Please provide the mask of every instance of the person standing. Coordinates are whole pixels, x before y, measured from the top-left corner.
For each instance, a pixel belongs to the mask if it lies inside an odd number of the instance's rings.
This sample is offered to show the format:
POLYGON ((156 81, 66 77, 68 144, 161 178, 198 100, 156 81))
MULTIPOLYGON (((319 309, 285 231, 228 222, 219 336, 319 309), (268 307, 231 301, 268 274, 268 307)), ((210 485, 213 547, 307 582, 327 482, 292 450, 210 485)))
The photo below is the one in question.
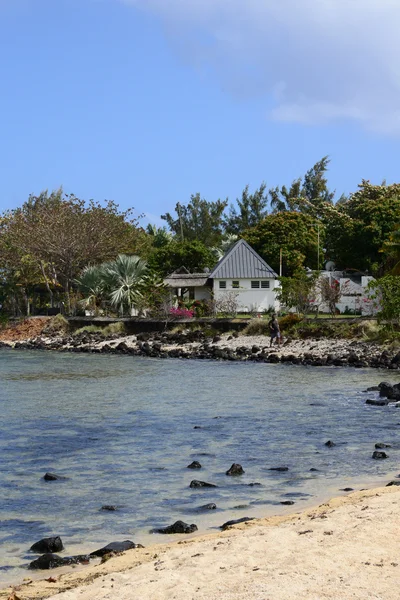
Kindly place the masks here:
POLYGON ((270 346, 271 348, 275 339, 280 347, 282 339, 279 325, 276 314, 272 314, 271 320, 269 321, 270 337, 270 346))

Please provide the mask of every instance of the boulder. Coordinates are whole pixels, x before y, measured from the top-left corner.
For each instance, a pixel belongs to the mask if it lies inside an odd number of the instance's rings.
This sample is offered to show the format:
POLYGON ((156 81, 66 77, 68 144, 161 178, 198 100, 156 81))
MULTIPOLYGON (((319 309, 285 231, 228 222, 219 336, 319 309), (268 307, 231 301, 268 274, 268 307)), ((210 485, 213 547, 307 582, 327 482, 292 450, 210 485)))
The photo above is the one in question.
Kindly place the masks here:
POLYGON ((63 558, 56 554, 46 553, 30 563, 28 568, 35 570, 44 570, 56 568, 62 566, 66 566, 74 564, 85 563, 89 562, 90 558, 90 555, 80 555, 68 557, 63 558))
POLYGON ((376 443, 375 445, 375 449, 379 450, 380 449, 391 448, 391 445, 389 444, 380 443, 376 443))
POLYGON ((197 461, 193 461, 192 463, 187 466, 187 468, 194 469, 201 469, 202 467, 202 465, 197 461))
POLYGON ((329 441, 325 442, 325 446, 329 448, 331 448, 337 445, 333 442, 334 441, 328 440, 329 441))
POLYGON ((227 470, 226 475, 231 476, 236 476, 244 474, 245 472, 240 464, 236 463, 235 463, 233 464, 232 464, 228 471, 227 470))
POLYGON ((157 533, 166 534, 189 534, 194 532, 198 530, 197 526, 194 524, 188 524, 180 520, 178 520, 173 524, 169 526, 155 530, 157 533))
POLYGON ((283 505, 294 505, 295 503, 294 501, 288 500, 286 501, 281 501, 280 504, 283 505))
POLYGON ((289 470, 290 469, 286 466, 279 466, 281 467, 276 467, 270 468, 268 469, 272 471, 285 472, 289 470))
POLYGON ((190 484, 190 488, 201 488, 205 487, 212 488, 216 488, 217 486, 213 484, 202 481, 196 480, 192 480, 190 484))
POLYGON ((388 400, 386 399, 381 399, 377 400, 371 399, 367 399, 366 402, 367 405, 378 406, 384 406, 388 405, 388 400))
POLYGON ((94 556, 101 557, 107 554, 112 553, 118 553, 126 551, 132 549, 143 548, 142 544, 136 544, 130 540, 126 540, 122 542, 113 542, 104 547, 97 550, 91 553, 90 552, 90 556, 94 556))
POLYGON ((234 525, 245 522, 253 520, 255 520, 255 518, 253 517, 243 517, 243 518, 232 520, 226 522, 220 527, 223 531, 234 525))
POLYGON ((400 486, 400 480, 392 480, 394 481, 390 481, 386 486, 386 487, 395 486, 400 486))
POLYGON ((372 455, 372 458, 375 459, 384 459, 388 458, 388 456, 385 452, 381 451, 374 451, 372 455))
POLYGON ((62 480, 66 480, 67 478, 63 476, 48 472, 46 472, 43 478, 44 480, 49 481, 62 480))
POLYGON ((196 510, 200 511, 211 510, 215 510, 217 507, 215 503, 208 503, 208 504, 201 506, 196 510))
POLYGON ((118 510, 116 509, 118 508, 114 505, 103 505, 101 508, 101 510, 106 511, 110 511, 110 512, 118 510))
POLYGON ((30 547, 30 551, 43 554, 46 553, 55 553, 64 550, 64 547, 61 538, 58 536, 53 536, 55 537, 44 538, 34 544, 30 547))

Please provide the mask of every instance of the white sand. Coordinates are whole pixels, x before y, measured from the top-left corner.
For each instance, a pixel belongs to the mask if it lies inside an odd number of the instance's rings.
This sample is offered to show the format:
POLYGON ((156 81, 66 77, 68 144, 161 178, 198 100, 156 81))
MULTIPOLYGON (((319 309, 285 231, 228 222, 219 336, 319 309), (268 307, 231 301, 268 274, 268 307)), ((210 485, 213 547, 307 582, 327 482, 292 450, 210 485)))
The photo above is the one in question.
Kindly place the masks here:
MULTIPOLYGON (((53 600, 250 600, 352 600, 356 599, 397 600, 400 596, 400 526, 399 515, 400 487, 390 487, 354 493, 333 500, 314 509, 286 517, 277 517, 250 522, 222 533, 189 540, 180 537, 177 543, 131 551, 111 559, 102 565, 92 566, 74 573, 58 575, 56 570, 48 573, 58 581, 52 583, 41 581, 15 588, 15 594, 22 600, 30 600, 49 597, 53 600)), ((10 589, 0 591, 0 598, 7 598, 10 593, 10 589)))

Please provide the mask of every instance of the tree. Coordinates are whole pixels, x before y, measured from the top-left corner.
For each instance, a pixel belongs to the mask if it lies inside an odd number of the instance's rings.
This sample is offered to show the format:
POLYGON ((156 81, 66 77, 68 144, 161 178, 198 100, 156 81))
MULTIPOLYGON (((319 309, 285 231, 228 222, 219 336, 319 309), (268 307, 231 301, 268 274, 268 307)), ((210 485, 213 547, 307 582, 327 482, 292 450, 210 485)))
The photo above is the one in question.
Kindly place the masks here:
POLYGON ((266 192, 266 185, 264 181, 254 193, 249 193, 249 184, 244 189, 241 198, 236 200, 237 208, 233 205, 230 206, 228 216, 225 220, 225 226, 227 233, 239 236, 245 230, 255 226, 267 215, 268 195, 266 192))
POLYGON ((146 227, 146 232, 150 237, 153 248, 159 248, 167 245, 172 239, 172 233, 168 232, 166 227, 157 227, 152 224, 148 224, 147 229, 146 227))
POLYGON ((371 300, 379 307, 378 318, 380 320, 386 321, 388 326, 392 328, 394 324, 400 324, 400 277, 398 276, 388 275, 381 278, 370 282, 368 287, 371 292, 371 300))
POLYGON ((357 268, 361 270, 368 270, 375 274, 383 273, 385 266, 385 250, 390 237, 400 224, 400 184, 374 186, 368 181, 363 180, 359 186, 359 190, 350 196, 349 200, 340 206, 340 222, 336 227, 331 222, 327 227, 328 248, 334 258, 343 268, 348 267, 357 268))
POLYGON ((314 307, 316 281, 319 274, 307 274, 304 270, 296 272, 293 277, 279 277, 280 287, 276 295, 277 300, 288 309, 295 308, 298 313, 303 314, 309 313, 314 307))
POLYGON ((166 246, 154 250, 149 258, 149 265, 153 271, 165 276, 169 274, 183 266, 187 268, 189 272, 202 272, 206 268, 212 268, 216 262, 216 257, 212 247, 208 247, 199 241, 186 241, 182 242, 177 239, 175 239, 166 246))
POLYGON ((274 212, 289 211, 297 210, 301 212, 308 213, 316 217, 321 217, 321 211, 326 204, 332 204, 335 193, 329 190, 326 175, 330 160, 328 156, 325 156, 306 172, 305 177, 294 180, 290 187, 283 186, 282 188, 277 187, 269 190, 270 202, 274 212))
POLYGON ((229 200, 221 201, 209 202, 201 198, 199 193, 191 196, 191 199, 187 206, 177 203, 175 209, 176 217, 168 213, 160 217, 167 222, 170 229, 180 241, 199 241, 208 246, 218 246, 223 234, 223 214, 229 200))
POLYGON ((280 252, 282 251, 284 274, 289 276, 306 266, 310 268, 317 267, 318 253, 318 224, 320 229, 320 252, 322 256, 322 247, 324 240, 324 226, 310 215, 287 211, 269 215, 258 225, 244 233, 244 238, 268 263, 279 274, 280 252))
POLYGON ((139 303, 142 296, 142 289, 145 282, 145 278, 148 273, 148 267, 147 263, 137 256, 131 256, 120 254, 115 260, 102 265, 102 269, 105 288, 108 292, 110 303, 112 307, 118 309, 121 315, 127 314, 130 315, 132 310, 139 303))
POLYGON ((89 265, 84 268, 80 276, 76 281, 79 292, 84 296, 82 303, 85 308, 92 310, 97 313, 100 307, 102 301, 106 300, 106 287, 103 267, 98 265, 89 265))
POLYGON ((132 209, 122 212, 114 202, 108 201, 103 205, 91 200, 87 204, 73 195, 64 195, 61 188, 50 194, 46 191, 37 196, 30 196, 21 208, 6 212, 0 220, 0 260, 10 268, 16 269, 25 255, 29 256, 35 263, 46 285, 51 300, 54 286, 61 285, 65 296, 67 312, 71 312, 70 292, 73 281, 84 266, 112 259, 122 252, 132 253, 146 248, 147 237, 142 229, 138 227, 138 221, 132 217, 132 209))

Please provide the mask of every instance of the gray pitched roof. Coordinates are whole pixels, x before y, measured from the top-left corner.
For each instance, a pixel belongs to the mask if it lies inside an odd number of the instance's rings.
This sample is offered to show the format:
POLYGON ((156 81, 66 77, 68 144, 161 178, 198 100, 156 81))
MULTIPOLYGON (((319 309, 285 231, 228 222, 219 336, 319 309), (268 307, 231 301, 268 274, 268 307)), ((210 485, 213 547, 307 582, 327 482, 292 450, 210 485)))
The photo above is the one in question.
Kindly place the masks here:
POLYGON ((209 275, 210 278, 227 279, 242 279, 247 278, 256 279, 277 277, 277 275, 273 270, 256 252, 245 240, 241 239, 235 244, 219 262, 209 275))

